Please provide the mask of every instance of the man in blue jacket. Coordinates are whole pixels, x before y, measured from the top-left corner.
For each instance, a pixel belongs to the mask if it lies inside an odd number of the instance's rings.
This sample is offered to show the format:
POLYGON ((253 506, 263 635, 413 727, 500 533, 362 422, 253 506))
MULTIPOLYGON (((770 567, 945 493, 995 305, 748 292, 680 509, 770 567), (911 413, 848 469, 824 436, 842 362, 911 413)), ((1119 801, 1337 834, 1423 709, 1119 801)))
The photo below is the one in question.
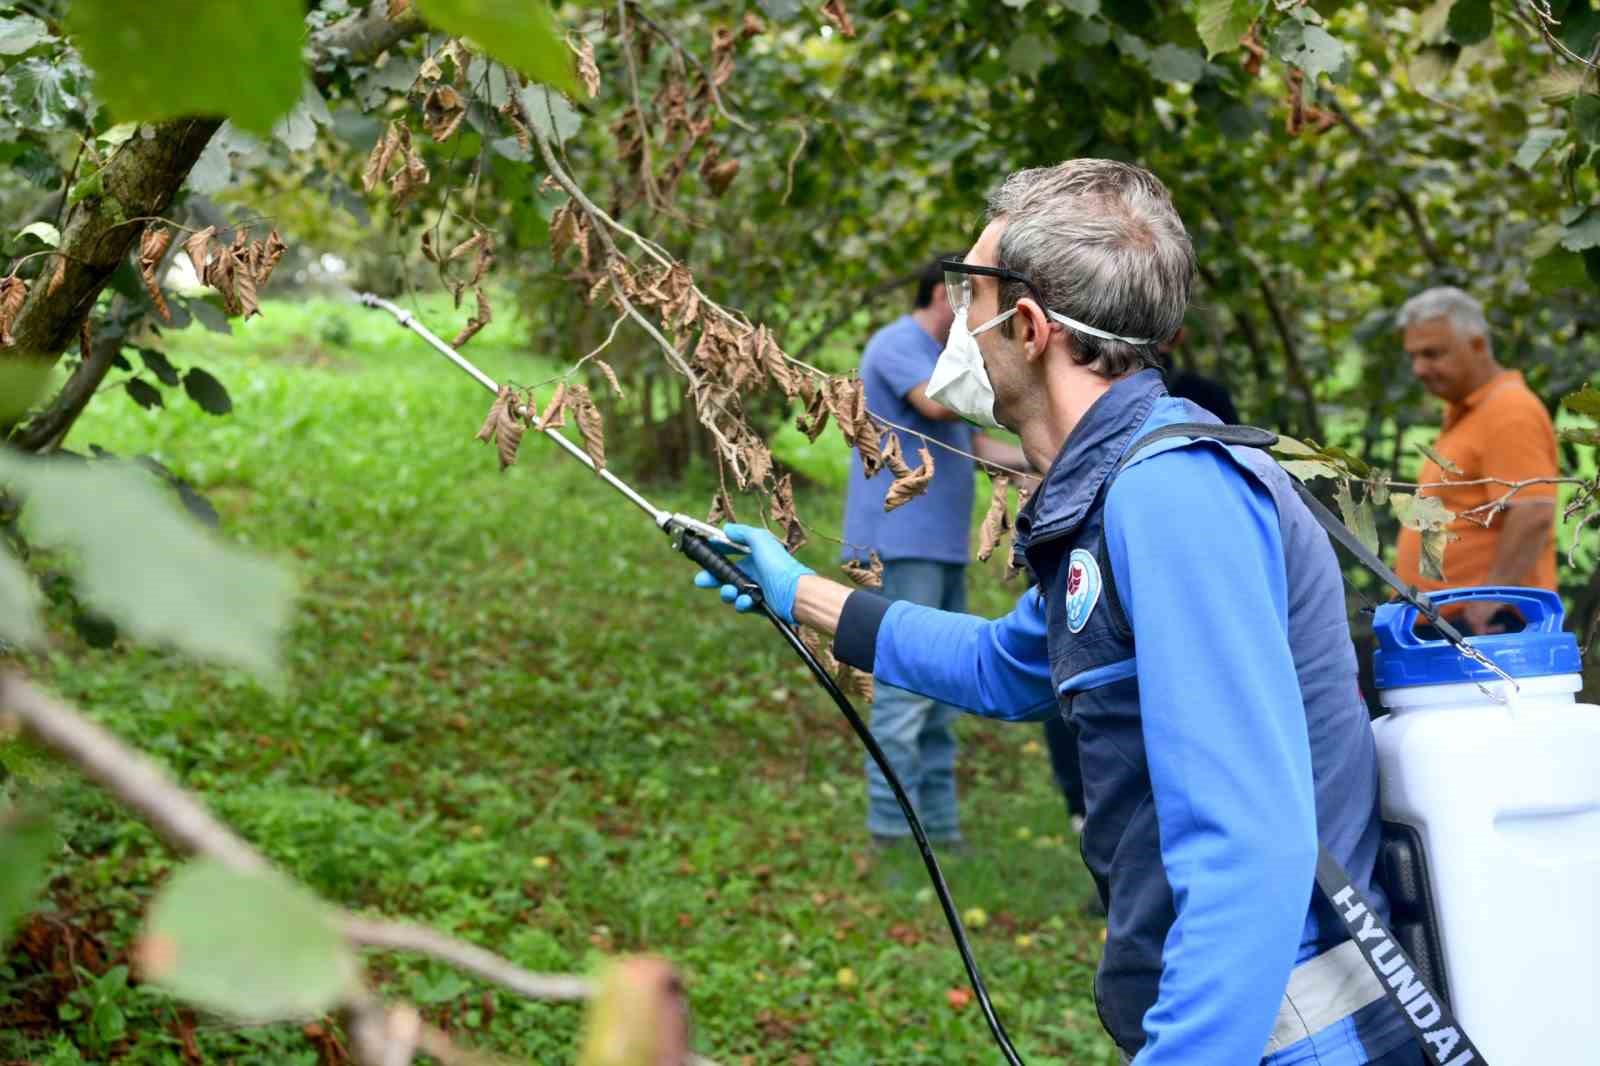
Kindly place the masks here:
POLYGON ((1167 395, 1158 370, 1158 346, 1182 326, 1194 267, 1191 243, 1162 183, 1143 169, 1114 161, 1083 159, 1012 174, 990 198, 987 227, 946 283, 957 318, 943 359, 967 368, 941 401, 974 420, 1015 429, 1031 465, 1048 473, 1016 520, 1016 552, 1036 582, 1005 617, 990 621, 858 592, 810 573, 764 531, 730 525, 728 535, 752 548, 745 566, 777 614, 835 633, 835 654, 879 679, 995 719, 1032 720, 1063 713, 1077 725, 1087 816, 1081 849, 1109 913, 1095 993, 1104 1026, 1137 1066, 1414 1065, 1423 1061, 1401 1017, 1313 884, 1319 839, 1381 912, 1388 907, 1372 876, 1379 840, 1376 765, 1332 547, 1279 468, 1263 453, 1189 435, 1164 439, 1124 462, 1131 444, 1165 424, 1217 421, 1198 407, 1167 395))

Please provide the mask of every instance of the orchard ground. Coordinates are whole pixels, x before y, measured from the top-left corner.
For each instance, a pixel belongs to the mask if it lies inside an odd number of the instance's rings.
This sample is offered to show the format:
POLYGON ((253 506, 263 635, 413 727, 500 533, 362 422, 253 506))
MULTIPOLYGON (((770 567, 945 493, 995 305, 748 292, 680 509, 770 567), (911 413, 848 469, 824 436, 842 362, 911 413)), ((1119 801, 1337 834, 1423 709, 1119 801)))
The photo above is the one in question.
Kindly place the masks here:
MULTIPOLYGON (((338 302, 274 303, 228 338, 193 328, 168 338, 173 363, 203 362, 231 389, 235 413, 215 419, 172 391, 165 411, 144 412, 120 395, 103 396, 72 431, 70 449, 152 454, 197 486, 220 510, 224 535, 291 563, 302 587, 280 691, 149 648, 88 649, 57 616, 57 651, 29 665, 56 689, 163 763, 228 822, 324 897, 352 908, 428 922, 541 971, 586 971, 602 954, 653 951, 685 971, 699 1052, 725 1063, 992 1063, 995 1053, 919 864, 910 854, 873 862, 865 846, 861 749, 835 710, 765 623, 733 613, 691 585, 693 568, 626 502, 532 434, 509 472, 473 437, 490 397, 385 316, 338 302)), ((315 1063, 328 1042, 302 1021, 251 1028, 193 1015, 153 988, 129 982, 125 961, 144 906, 176 861, 148 832, 71 771, 0 744, 6 769, 47 784, 66 844, 46 904, 0 964, 0 1061, 181 1063, 187 1040, 208 1061, 315 1063)), ((961 725, 963 812, 971 852, 945 860, 996 1004, 1029 1063, 1112 1064, 1119 1060, 1097 1023, 1091 984, 1104 926, 1083 910, 1092 893, 1036 728, 968 720, 961 725)), ((379 980, 472 1043, 537 1063, 570 1059, 582 1009, 527 1002, 414 956, 371 955, 379 980)), ((556 371, 519 353, 518 325, 507 314, 465 350, 492 375, 531 384, 556 371)), ((1003 612, 1021 588, 1001 583, 998 557, 971 575, 974 609, 1003 612)), ((683 487, 650 491, 671 507, 703 514, 712 480, 704 473, 683 487)), ((801 511, 824 530, 837 531, 842 502, 831 488, 812 488, 801 511)), ((445 334, 457 317, 442 300, 424 300, 423 318, 445 334)), ((833 572, 833 547, 818 539, 802 553, 820 572, 833 572)))

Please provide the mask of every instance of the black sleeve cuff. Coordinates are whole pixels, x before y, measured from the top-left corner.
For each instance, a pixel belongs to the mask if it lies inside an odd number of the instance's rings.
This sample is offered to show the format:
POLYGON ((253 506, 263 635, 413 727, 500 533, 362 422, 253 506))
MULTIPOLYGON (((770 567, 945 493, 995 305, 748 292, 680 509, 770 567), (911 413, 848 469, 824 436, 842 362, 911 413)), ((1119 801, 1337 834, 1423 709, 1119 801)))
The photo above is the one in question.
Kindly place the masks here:
POLYGON ((878 594, 863 590, 854 590, 847 599, 841 614, 833 645, 833 653, 839 661, 870 674, 874 667, 877 636, 885 614, 894 601, 878 594))

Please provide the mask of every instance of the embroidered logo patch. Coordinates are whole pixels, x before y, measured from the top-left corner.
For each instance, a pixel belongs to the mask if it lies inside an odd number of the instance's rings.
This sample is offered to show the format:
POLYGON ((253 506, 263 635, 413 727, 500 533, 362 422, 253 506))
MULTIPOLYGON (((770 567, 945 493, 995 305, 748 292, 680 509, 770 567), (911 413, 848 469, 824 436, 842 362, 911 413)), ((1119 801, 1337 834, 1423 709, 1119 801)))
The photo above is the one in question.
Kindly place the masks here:
POLYGON ((1096 560, 1092 554, 1083 549, 1074 549, 1069 556, 1065 599, 1067 623, 1071 632, 1078 633, 1084 628, 1099 599, 1102 587, 1102 577, 1096 560))

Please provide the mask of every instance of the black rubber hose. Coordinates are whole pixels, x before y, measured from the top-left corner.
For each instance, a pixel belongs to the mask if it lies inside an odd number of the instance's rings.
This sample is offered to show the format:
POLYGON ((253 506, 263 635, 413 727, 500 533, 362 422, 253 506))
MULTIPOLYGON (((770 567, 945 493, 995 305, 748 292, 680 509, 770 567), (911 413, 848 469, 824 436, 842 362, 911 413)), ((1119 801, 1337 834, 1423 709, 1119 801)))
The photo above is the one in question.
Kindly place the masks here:
POLYGON ((935 855, 902 784, 870 731, 848 699, 791 626, 762 603, 759 608, 806 663, 818 681, 832 698, 888 782, 912 832, 984 1017, 996 1043, 1010 1066, 1023 1066, 1023 1061, 1016 1051, 995 1012, 963 926, 935 855))

